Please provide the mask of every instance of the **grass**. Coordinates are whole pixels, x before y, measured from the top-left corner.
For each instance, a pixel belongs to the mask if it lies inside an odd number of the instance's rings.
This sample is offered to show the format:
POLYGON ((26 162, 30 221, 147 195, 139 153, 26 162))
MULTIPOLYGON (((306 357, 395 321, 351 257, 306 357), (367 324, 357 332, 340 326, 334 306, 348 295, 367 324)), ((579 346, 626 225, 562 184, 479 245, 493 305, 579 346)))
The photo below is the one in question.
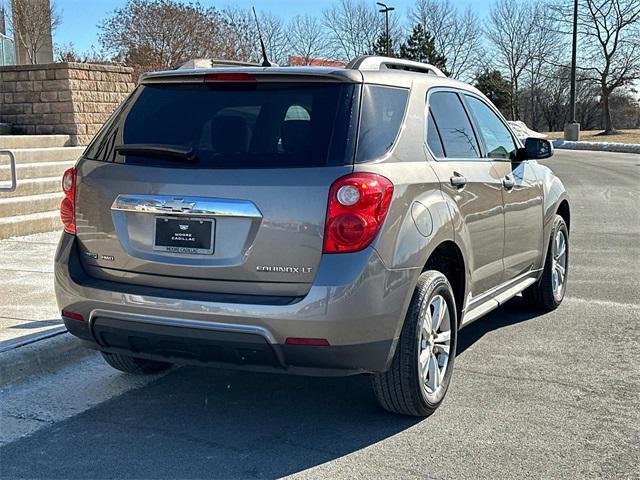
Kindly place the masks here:
MULTIPOLYGON (((620 130, 616 133, 611 135, 601 135, 602 131, 600 130, 580 131, 580 139, 584 141, 595 142, 606 142, 630 144, 640 144, 640 129, 631 129, 627 130, 620 130)), ((549 140, 563 139, 565 133, 561 132, 545 132, 549 140)))

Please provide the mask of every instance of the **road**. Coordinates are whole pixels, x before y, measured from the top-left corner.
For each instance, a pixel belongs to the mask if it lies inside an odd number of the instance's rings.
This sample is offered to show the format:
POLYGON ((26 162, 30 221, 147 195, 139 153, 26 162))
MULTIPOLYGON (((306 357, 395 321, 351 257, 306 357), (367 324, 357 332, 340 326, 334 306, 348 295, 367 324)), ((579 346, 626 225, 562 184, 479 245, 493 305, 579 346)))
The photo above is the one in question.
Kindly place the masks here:
POLYGON ((527 310, 518 298, 462 331, 454 378, 447 399, 435 415, 423 420, 387 415, 377 407, 366 377, 336 378, 304 378, 185 367, 148 379, 134 379, 112 372, 94 357, 49 377, 3 391, 3 426, 8 433, 0 450, 1 478, 241 478, 293 476, 300 478, 615 478, 640 478, 640 277, 640 155, 560 151, 547 162, 565 182, 572 200, 571 263, 567 298, 557 311, 543 315, 527 310))

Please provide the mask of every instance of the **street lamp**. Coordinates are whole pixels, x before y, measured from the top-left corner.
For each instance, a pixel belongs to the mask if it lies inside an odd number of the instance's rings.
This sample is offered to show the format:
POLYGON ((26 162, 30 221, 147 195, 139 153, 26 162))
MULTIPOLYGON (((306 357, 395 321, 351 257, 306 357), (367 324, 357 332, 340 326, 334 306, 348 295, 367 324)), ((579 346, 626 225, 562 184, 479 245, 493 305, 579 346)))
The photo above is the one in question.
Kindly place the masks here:
POLYGON ((390 47, 389 26, 389 21, 388 16, 391 11, 395 10, 395 7, 390 7, 383 3, 378 2, 376 4, 383 8, 378 11, 385 14, 385 20, 386 44, 387 56, 390 57, 391 55, 390 47))
POLYGON ((565 140, 571 140, 575 141, 579 140, 580 132, 580 126, 576 118, 576 86, 577 50, 578 7, 578 0, 574 0, 573 11, 572 53, 571 74, 570 97, 569 122, 565 127, 564 136, 565 140))

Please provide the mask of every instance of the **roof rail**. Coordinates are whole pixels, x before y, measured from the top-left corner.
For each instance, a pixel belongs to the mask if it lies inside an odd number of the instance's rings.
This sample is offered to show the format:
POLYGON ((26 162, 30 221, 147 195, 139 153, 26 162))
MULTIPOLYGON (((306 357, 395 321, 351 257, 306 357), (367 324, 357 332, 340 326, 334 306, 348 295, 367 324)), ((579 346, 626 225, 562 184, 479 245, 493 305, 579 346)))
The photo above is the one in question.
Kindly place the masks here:
POLYGON ((395 58, 378 56, 364 55, 353 60, 345 67, 349 69, 360 70, 381 70, 385 69, 396 70, 401 70, 421 73, 430 74, 442 77, 447 77, 440 69, 430 64, 395 58))

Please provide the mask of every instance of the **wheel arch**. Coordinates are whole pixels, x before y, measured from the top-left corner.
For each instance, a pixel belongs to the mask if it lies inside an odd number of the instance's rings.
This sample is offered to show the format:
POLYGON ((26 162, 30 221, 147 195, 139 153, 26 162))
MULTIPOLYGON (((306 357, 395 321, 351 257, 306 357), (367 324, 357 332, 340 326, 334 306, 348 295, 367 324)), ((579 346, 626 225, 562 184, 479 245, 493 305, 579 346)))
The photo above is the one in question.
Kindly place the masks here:
POLYGON ((567 230, 570 231, 570 216, 571 218, 570 208, 568 200, 565 197, 560 203, 556 211, 556 214, 560 215, 564 220, 567 226, 567 230))
POLYGON ((466 265, 463 253, 460 247, 453 240, 447 240, 442 242, 432 251, 425 264, 421 273, 430 270, 436 270, 442 273, 448 280, 452 288, 456 305, 456 314, 458 326, 459 327, 465 306, 465 302, 468 278, 466 271, 466 265))

